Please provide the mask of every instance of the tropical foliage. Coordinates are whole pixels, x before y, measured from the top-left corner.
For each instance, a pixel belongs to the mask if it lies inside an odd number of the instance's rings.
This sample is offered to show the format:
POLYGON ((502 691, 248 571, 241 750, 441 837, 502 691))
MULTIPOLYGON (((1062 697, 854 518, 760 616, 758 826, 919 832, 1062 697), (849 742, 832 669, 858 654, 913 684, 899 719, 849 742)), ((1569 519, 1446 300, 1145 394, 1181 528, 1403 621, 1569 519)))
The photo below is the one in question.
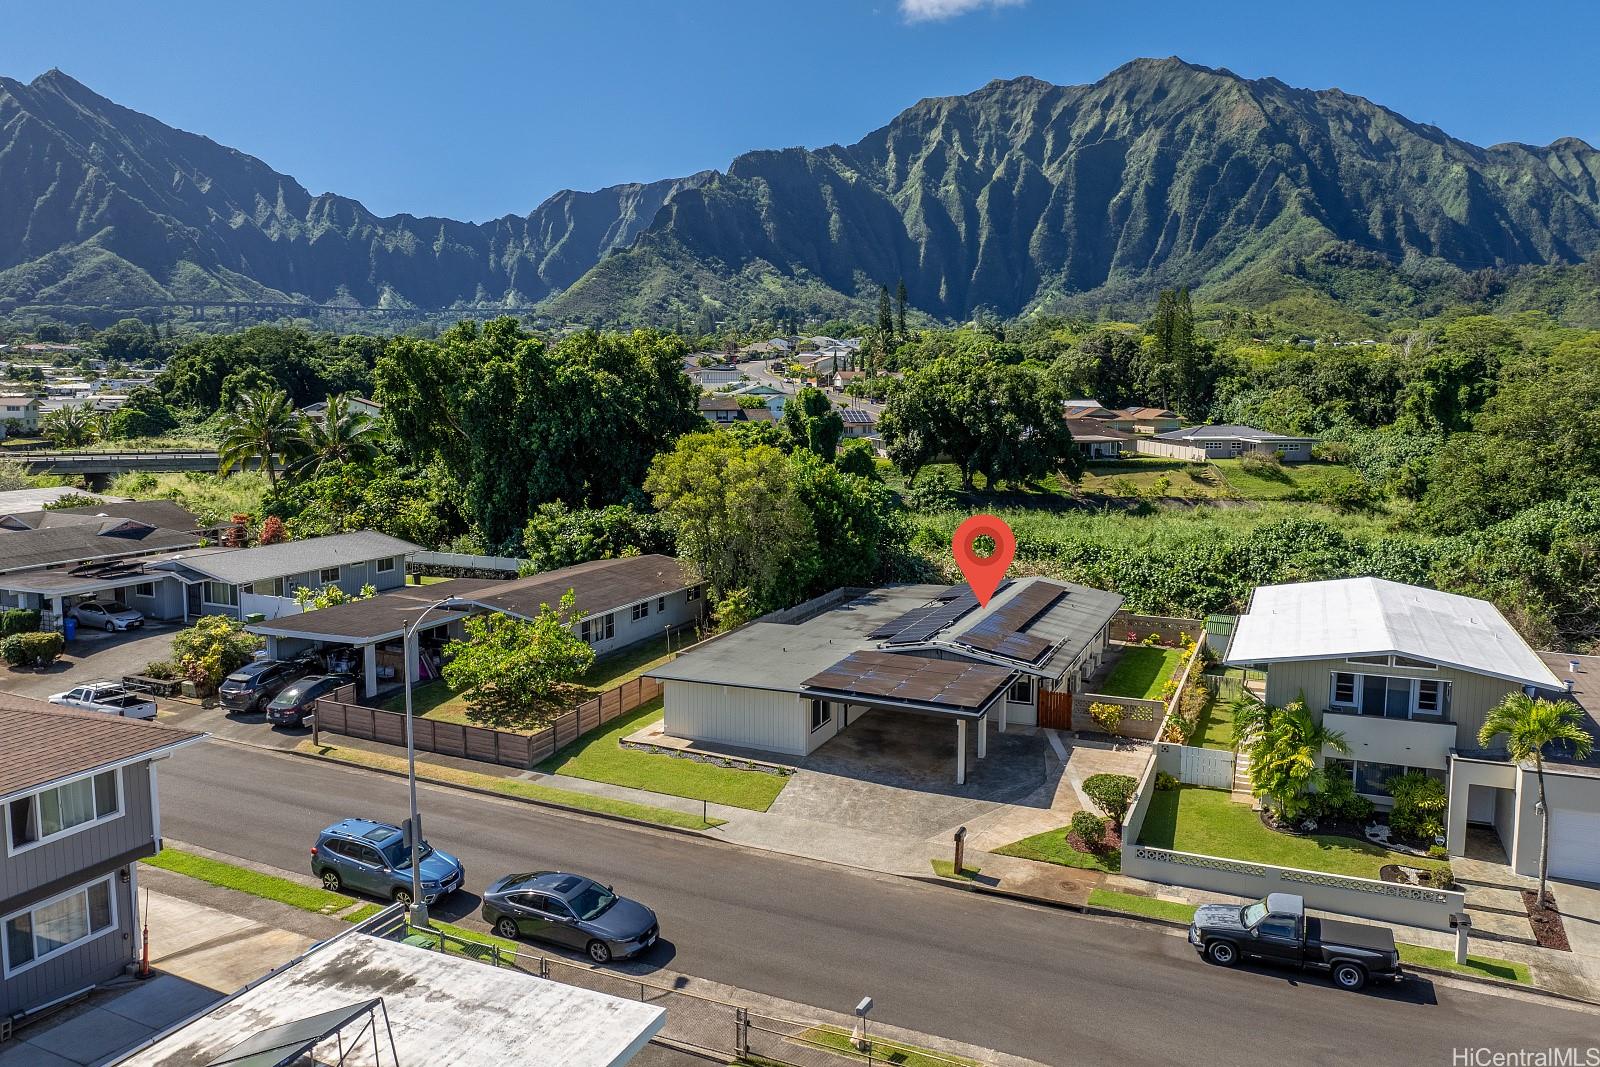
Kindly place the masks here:
POLYGON ((554 608, 545 604, 531 621, 493 612, 466 619, 464 639, 452 641, 445 647, 444 679, 451 688, 466 695, 469 719, 482 726, 523 730, 540 727, 564 709, 556 697, 592 665, 596 652, 573 631, 581 616, 575 609, 574 594, 569 590, 554 608))
POLYGON ((1235 749, 1247 753, 1253 794, 1267 802, 1281 820, 1293 823, 1309 813, 1312 794, 1324 780, 1321 762, 1325 749, 1345 754, 1348 750, 1343 734, 1316 721, 1301 699, 1281 708, 1243 698, 1233 704, 1235 749))
POLYGON ((228 674, 249 662, 254 654, 264 644, 260 638, 245 631, 238 621, 216 615, 200 617, 193 625, 174 636, 171 658, 188 681, 205 690, 214 690, 228 674))

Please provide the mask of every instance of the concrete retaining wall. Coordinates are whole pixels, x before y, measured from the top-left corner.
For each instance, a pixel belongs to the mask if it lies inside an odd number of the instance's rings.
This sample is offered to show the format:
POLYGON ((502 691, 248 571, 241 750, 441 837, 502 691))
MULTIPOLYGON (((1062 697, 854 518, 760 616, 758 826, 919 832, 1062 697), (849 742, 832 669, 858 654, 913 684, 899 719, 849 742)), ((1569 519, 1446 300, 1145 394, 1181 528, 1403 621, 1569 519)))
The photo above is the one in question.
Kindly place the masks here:
POLYGON ((1181 643, 1184 634, 1189 639, 1198 639, 1205 629, 1203 620, 1137 614, 1120 609, 1113 617, 1110 624, 1110 631, 1112 639, 1133 644, 1141 642, 1154 632, 1163 644, 1174 645, 1181 643), (1129 632, 1135 635, 1129 640, 1129 632))

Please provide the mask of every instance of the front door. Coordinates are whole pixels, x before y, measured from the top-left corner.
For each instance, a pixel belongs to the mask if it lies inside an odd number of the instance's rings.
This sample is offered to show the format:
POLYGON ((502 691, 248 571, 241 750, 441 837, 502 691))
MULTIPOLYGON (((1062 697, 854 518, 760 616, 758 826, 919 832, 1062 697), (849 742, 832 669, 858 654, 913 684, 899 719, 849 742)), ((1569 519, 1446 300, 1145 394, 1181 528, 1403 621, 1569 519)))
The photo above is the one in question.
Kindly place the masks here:
POLYGON ((1070 690, 1059 691, 1049 690, 1041 687, 1038 692, 1038 723, 1040 727, 1068 730, 1072 728, 1072 694, 1070 690))

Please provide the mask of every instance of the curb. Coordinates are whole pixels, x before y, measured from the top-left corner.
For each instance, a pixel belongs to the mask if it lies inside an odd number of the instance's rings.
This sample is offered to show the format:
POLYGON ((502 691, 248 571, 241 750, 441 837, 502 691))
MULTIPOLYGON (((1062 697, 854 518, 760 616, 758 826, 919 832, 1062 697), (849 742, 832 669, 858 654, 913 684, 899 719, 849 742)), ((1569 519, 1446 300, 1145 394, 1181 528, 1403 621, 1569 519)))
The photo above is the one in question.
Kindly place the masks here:
MULTIPOLYGON (((1092 905, 1052 900, 933 875, 906 876, 913 880, 978 894, 988 895, 1080 914, 1121 919, 1178 930, 1188 930, 1188 924, 1176 921, 1115 910, 1092 905)), ((1565 993, 1534 984, 1516 983, 1474 974, 1407 962, 1403 964, 1406 971, 1434 975, 1590 1007, 1600 1008, 1600 1001, 1565 993)))
MULTIPOLYGON (((431 778, 419 773, 416 780, 435 786, 566 813, 574 814, 697 838, 706 838, 706 831, 672 826, 608 812, 603 812, 500 792, 494 790, 431 778)), ((372 772, 403 780, 409 779, 405 773, 292 749, 269 748, 227 738, 212 738, 245 747, 289 755, 314 762, 323 762, 372 772)))

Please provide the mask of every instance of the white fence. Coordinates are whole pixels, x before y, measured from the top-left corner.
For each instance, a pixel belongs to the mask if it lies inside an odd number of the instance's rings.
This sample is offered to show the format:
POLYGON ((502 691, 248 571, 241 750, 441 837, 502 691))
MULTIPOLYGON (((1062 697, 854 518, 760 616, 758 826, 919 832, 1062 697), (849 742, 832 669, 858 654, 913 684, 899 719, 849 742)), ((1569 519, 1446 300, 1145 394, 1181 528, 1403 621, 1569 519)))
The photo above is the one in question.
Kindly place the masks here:
POLYGON ((422 551, 410 555, 407 560, 409 565, 416 568, 428 567, 459 570, 518 574, 521 567, 530 561, 517 558, 446 552, 422 551))
POLYGON ((1235 760, 1232 751, 1188 746, 1177 746, 1179 754, 1179 771, 1177 776, 1183 783, 1211 788, 1231 790, 1233 784, 1235 760))

